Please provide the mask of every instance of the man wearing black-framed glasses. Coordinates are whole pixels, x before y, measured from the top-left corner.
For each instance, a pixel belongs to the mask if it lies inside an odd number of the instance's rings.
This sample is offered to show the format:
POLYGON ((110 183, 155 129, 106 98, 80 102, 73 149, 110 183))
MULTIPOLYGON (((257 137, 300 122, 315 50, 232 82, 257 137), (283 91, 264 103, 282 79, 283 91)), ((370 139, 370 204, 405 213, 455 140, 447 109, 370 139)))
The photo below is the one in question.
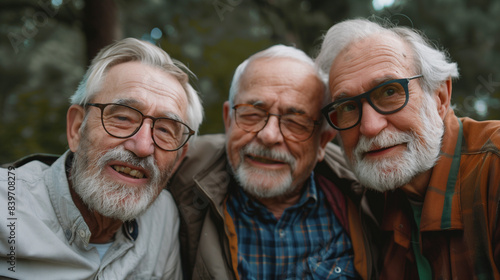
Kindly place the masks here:
POLYGON ((86 103, 84 107, 92 106, 101 109, 101 122, 104 130, 110 135, 114 137, 123 139, 133 137, 141 128, 144 122, 144 119, 148 118, 152 120, 150 133, 154 143, 159 148, 166 151, 176 151, 182 148, 195 133, 188 125, 178 118, 166 117, 154 117, 146 115, 133 107, 123 104, 109 103, 105 104, 99 103, 86 103))
POLYGON ((235 70, 228 101, 223 104, 223 117, 226 131, 225 135, 206 135, 197 138, 168 187, 179 206, 185 226, 180 231, 185 277, 192 279, 372 279, 374 262, 368 242, 367 227, 369 222, 361 219, 359 200, 359 186, 345 167, 339 147, 330 142, 335 133, 321 116, 320 108, 328 103, 328 94, 311 58, 296 48, 278 45, 254 54, 235 70))
POLYGON ((374 110, 380 114, 387 115, 395 113, 403 109, 408 104, 409 98, 408 83, 414 79, 421 78, 422 74, 407 78, 391 80, 381 83, 370 90, 364 93, 348 98, 343 98, 331 103, 323 108, 322 112, 329 123, 332 127, 338 130, 346 130, 354 127, 362 121, 363 105, 362 101, 365 100, 374 110))
POLYGON ((450 61, 446 53, 429 44, 421 33, 410 28, 393 26, 362 19, 345 21, 332 26, 325 36, 316 63, 328 77, 332 102, 323 108, 322 112, 331 126, 339 131, 339 139, 347 161, 362 184, 378 192, 366 192, 366 198, 380 222, 382 252, 381 257, 380 279, 500 279, 500 121, 475 121, 469 118, 457 118, 451 104, 452 79, 458 77, 457 64, 450 61))
MULTIPOLYGON (((67 113, 67 134, 69 150, 58 158, 39 156, 28 157, 0 171, 0 181, 4 182, 9 174, 14 180, 11 189, 2 188, 0 195, 1 200, 17 201, 11 216, 15 229, 15 241, 6 247, 6 242, 0 242, 0 274, 17 279, 182 279, 178 234, 180 221, 175 203, 165 186, 187 152, 189 139, 194 135, 203 118, 203 110, 197 93, 189 84, 185 66, 173 60, 160 48, 148 42, 127 38, 110 45, 99 52, 74 95, 67 113)), ((0 239, 7 240, 13 234, 1 226, 0 239)), ((5 210, 0 215, 5 221, 9 219, 5 210)))

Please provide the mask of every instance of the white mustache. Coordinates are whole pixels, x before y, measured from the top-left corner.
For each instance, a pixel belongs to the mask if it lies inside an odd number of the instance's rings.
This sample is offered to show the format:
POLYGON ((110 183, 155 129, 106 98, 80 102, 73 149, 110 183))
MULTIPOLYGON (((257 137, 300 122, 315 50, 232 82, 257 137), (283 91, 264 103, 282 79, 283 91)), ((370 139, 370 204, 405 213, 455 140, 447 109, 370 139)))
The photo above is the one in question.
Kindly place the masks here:
POLYGON ((385 148, 393 146, 404 143, 411 142, 413 138, 411 133, 403 132, 391 131, 383 130, 380 134, 373 138, 369 138, 363 135, 360 136, 358 143, 354 151, 354 154, 357 159, 361 159, 363 154, 374 149, 374 147, 381 148, 385 148))
POLYGON ((117 146, 117 147, 107 152, 101 157, 99 159, 97 163, 98 167, 103 168, 107 165, 108 162, 115 160, 130 164, 130 165, 140 167, 148 171, 148 178, 152 181, 157 180, 160 176, 160 171, 152 155, 145 158, 140 158, 131 152, 126 150, 121 146, 117 146))
POLYGON ((263 157, 278 161, 285 162, 291 166, 292 170, 295 168, 296 162, 295 158, 291 154, 287 152, 279 151, 260 146, 261 145, 251 143, 243 148, 240 153, 242 157, 246 154, 251 154, 259 157, 263 157))

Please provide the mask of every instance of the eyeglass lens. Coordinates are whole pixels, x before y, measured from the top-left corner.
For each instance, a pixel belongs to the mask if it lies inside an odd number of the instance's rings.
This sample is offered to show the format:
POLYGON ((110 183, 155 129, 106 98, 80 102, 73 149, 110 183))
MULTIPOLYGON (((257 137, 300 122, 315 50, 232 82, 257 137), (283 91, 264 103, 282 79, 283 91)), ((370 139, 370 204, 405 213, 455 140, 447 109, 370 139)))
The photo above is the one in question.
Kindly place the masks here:
MULTIPOLYGON (((299 141, 303 141, 309 138, 312 134, 315 125, 313 120, 304 115, 291 113, 278 116, 280 120, 280 129, 284 137, 291 140, 299 141)), ((239 127, 249 133, 261 131, 266 125, 270 116, 273 115, 262 109, 249 104, 241 104, 234 107, 236 116, 236 122, 239 127)))
MULTIPOLYGON (((102 121, 106 131, 113 136, 121 138, 126 138, 131 136, 139 130, 143 122, 143 117, 142 113, 134 109, 124 106, 116 104, 112 104, 105 107, 102 112, 102 121)), ((168 150, 175 150, 184 144, 189 135, 189 131, 188 127, 181 123, 174 120, 163 118, 157 118, 154 124, 153 135, 156 144, 163 149, 168 150)))
MULTIPOLYGON (((389 113, 397 110, 405 105, 407 97, 406 88, 402 83, 408 84, 408 80, 400 80, 388 84, 384 84, 371 90, 364 98, 367 98, 374 109, 381 113, 389 113)), ((362 104, 358 98, 353 100, 348 100, 335 105, 329 115, 330 119, 334 125, 341 129, 350 127, 357 124, 361 115, 360 112, 362 104)))

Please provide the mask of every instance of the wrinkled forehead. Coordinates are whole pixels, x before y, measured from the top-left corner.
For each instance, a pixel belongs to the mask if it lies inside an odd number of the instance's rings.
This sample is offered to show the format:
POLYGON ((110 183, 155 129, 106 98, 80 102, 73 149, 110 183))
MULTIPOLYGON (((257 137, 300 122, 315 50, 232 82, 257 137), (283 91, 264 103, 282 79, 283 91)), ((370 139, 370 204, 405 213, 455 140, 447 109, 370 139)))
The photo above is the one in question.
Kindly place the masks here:
POLYGON ((408 44, 395 35, 389 33, 385 34, 379 34, 356 41, 350 44, 340 52, 331 65, 329 76, 329 88, 331 93, 334 98, 338 94, 339 88, 345 89, 346 88, 359 86, 366 91, 375 86, 383 80, 409 77, 414 74, 414 56, 412 51, 408 44))
POLYGON ((380 63, 388 62, 392 63, 396 66, 405 68, 412 67, 414 55, 408 43, 391 33, 384 33, 375 35, 362 39, 353 42, 343 49, 336 57, 332 64, 330 74, 334 75, 344 68, 348 69, 350 68, 357 69, 357 67, 378 67, 380 63))
POLYGON ((323 101, 325 87, 322 81, 320 80, 314 67, 302 61, 289 58, 267 58, 253 61, 248 67, 241 81, 239 93, 235 96, 235 103, 245 103, 270 107, 274 104, 280 104, 283 110, 287 107, 292 107, 296 108, 303 107, 305 111, 309 105, 314 105, 319 104, 323 101))
POLYGON ((188 102, 186 93, 182 85, 176 77, 162 69, 137 62, 128 62, 111 67, 106 76, 101 91, 97 93, 94 98, 95 102, 104 103, 125 103, 134 107, 146 113, 167 112, 171 112, 185 118, 188 102))
POLYGON ((295 78, 300 77, 300 78, 308 76, 317 76, 317 72, 314 67, 314 64, 310 64, 296 58, 288 57, 264 57, 251 60, 241 77, 241 81, 242 87, 247 86, 251 86, 251 83, 259 79, 266 78, 266 81, 273 83, 273 79, 279 79, 286 83, 292 83, 295 78))

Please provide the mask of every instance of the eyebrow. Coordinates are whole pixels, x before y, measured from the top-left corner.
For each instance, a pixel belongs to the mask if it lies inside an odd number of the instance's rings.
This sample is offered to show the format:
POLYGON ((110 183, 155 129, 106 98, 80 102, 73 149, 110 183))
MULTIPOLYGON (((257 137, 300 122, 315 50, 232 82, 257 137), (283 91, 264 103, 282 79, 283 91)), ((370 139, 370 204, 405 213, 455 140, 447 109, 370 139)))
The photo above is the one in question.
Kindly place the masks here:
MULTIPOLYGON (((403 78, 398 78, 391 74, 390 74, 372 80, 370 83, 372 85, 369 90, 355 95, 354 96, 361 95, 362 94, 372 90, 377 87, 383 83, 393 80, 401 79, 405 79, 403 78)), ((353 97, 348 95, 348 93, 344 92, 342 92, 331 101, 334 101, 341 100, 341 99, 353 97)))
POLYGON ((307 115, 305 111, 294 107, 290 107, 292 108, 288 108, 286 112, 287 113, 293 113, 307 115))
POLYGON ((265 106, 265 102, 264 102, 260 100, 256 100, 253 99, 249 100, 246 102, 245 103, 255 106, 265 106))
MULTIPOLYGON (((245 103, 245 104, 249 104, 266 110, 267 112, 267 110, 265 107, 266 103, 264 101, 258 100, 250 100, 246 102, 245 103)), ((284 114, 288 114, 292 113, 299 114, 307 115, 305 111, 304 110, 293 107, 288 107, 284 112, 284 114)))
MULTIPOLYGON (((117 99, 112 102, 117 104, 130 106, 142 112, 141 108, 142 109, 146 107, 143 103, 137 100, 128 98, 120 98, 122 99, 117 99)), ((176 120, 182 122, 184 122, 180 116, 174 113, 166 111, 163 111, 158 118, 168 118, 176 120)), ((142 113, 145 115, 147 114, 142 113)))
POLYGON ((122 98, 120 99, 116 99, 111 102, 113 103, 123 105, 132 106, 133 108, 133 105, 141 105, 142 103, 134 99, 130 99, 128 98, 126 99, 122 98))

